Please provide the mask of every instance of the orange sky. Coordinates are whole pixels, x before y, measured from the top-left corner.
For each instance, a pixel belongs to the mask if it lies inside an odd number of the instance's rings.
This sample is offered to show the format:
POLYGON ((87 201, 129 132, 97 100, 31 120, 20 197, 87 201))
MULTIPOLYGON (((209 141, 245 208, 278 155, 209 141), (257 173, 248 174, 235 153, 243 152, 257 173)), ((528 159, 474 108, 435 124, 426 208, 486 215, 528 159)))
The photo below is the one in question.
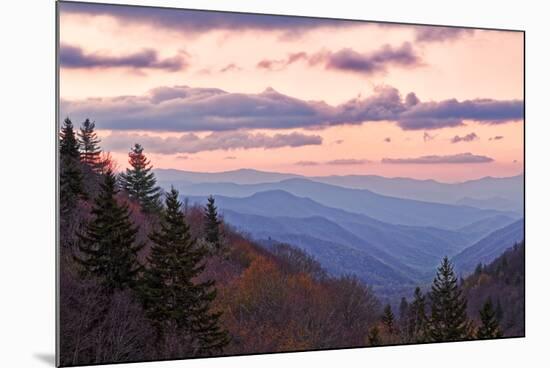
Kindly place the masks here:
MULTIPOLYGON (((145 20, 130 21, 115 16, 63 11, 61 6, 60 21, 60 43, 80 48, 84 54, 106 57, 118 57, 132 54, 144 49, 154 50, 159 60, 181 56, 187 65, 180 70, 122 65, 66 67, 62 61, 60 72, 60 93, 63 101, 77 101, 93 98, 111 98, 121 96, 143 96, 156 87, 184 85, 193 88, 218 88, 229 93, 259 94, 269 86, 286 96, 305 101, 322 101, 331 106, 337 106, 357 97, 366 98, 376 93, 375 88, 383 86, 396 88, 403 97, 411 91, 423 102, 435 101, 488 99, 500 101, 523 100, 523 34, 514 32, 477 31, 442 40, 419 41, 417 28, 409 26, 383 26, 371 23, 361 23, 348 27, 320 27, 290 35, 283 29, 220 29, 192 32, 177 28, 161 27, 145 20), (292 53, 325 54, 347 49, 362 55, 372 55, 388 46, 397 49, 408 42, 418 59, 413 65, 387 64, 379 72, 365 73, 335 69, 303 60, 284 66, 283 62, 292 53), (263 70, 256 65, 262 60, 281 61, 271 70, 263 70), (231 64, 235 65, 231 71, 220 71, 231 64)), ((262 133, 269 137, 279 134, 298 133, 322 137, 322 144, 273 148, 242 148, 193 152, 149 153, 154 166, 195 171, 220 171, 244 168, 315 175, 371 174, 436 179, 442 181, 458 181, 487 176, 511 176, 523 172, 523 121, 516 119, 492 125, 465 118, 463 125, 433 129, 405 130, 393 121, 368 121, 361 124, 339 124, 328 127, 297 127, 281 129, 260 128, 238 128, 252 134, 262 133), (380 163, 383 158, 413 158, 432 155, 447 156, 468 153, 492 158, 492 162, 455 164, 394 164, 380 163), (475 140, 450 143, 453 136, 463 137, 475 132, 475 140), (334 160, 355 160, 346 164, 333 164, 334 160), (317 163, 309 165, 298 164, 305 161, 317 163), (426 133, 432 139, 424 140, 426 133)), ((189 132, 152 129, 140 129, 138 133, 158 137, 178 137, 189 132)), ((95 121, 101 137, 108 142, 110 133, 133 134, 132 130, 116 131, 112 125, 107 129, 98 118, 88 116, 95 121)), ((122 168, 126 165, 126 150, 116 148, 112 153, 122 168)), ((197 137, 203 138, 212 132, 194 130, 197 137)), ((150 117, 151 126, 158 123, 155 117, 150 117)), ((62 110, 62 114, 71 115, 71 111, 62 110)))

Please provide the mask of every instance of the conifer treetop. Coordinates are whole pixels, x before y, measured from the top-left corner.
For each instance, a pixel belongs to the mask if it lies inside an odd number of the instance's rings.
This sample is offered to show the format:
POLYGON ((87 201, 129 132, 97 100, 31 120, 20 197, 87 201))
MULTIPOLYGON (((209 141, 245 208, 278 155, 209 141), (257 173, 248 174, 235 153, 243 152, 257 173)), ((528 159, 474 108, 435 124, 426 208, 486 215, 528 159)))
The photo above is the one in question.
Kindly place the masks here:
POLYGON ((160 198, 161 193, 160 189, 156 184, 156 179, 152 169, 152 165, 143 152, 144 150, 140 144, 136 143, 129 152, 129 161, 130 166, 125 172, 120 175, 120 179, 122 187, 128 194, 131 199, 137 201, 145 213, 158 212, 162 206, 160 198))
POLYGON ((104 181, 101 185, 100 192, 96 198, 91 211, 93 218, 86 226, 84 232, 77 234, 80 240, 79 249, 81 254, 75 257, 77 262, 83 267, 83 275, 98 279, 103 286, 109 290, 121 290, 133 286, 142 267, 138 260, 137 255, 144 245, 137 242, 136 237, 138 230, 133 224, 130 218, 130 213, 127 205, 118 203, 116 196, 118 192, 116 184, 116 177, 109 169, 104 176, 104 181))
POLYGON ((90 166, 95 172, 100 168, 101 160, 100 156, 101 150, 99 145, 100 141, 95 130, 95 123, 90 121, 89 119, 85 119, 81 126, 78 134, 78 138, 80 146, 81 152, 81 161, 86 164, 90 166))
POLYGON ((462 340, 468 338, 471 332, 471 324, 466 314, 467 305, 467 301, 463 295, 458 283, 453 267, 448 257, 445 256, 440 266, 438 267, 436 276, 433 281, 430 294, 431 302, 430 336, 433 341, 453 341, 462 340))

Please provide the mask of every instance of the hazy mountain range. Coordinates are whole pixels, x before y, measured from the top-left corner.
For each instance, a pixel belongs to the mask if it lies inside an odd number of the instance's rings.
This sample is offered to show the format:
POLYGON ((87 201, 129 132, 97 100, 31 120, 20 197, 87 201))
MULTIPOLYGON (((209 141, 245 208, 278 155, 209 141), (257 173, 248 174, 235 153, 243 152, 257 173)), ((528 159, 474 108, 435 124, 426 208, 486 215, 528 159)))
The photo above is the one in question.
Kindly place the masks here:
MULTIPOLYGON (((156 174, 161 182, 179 182, 181 186, 185 184, 197 195, 201 195, 193 185, 206 183, 215 184, 225 183, 244 185, 270 183, 299 178, 351 189, 365 189, 381 195, 438 203, 466 205, 486 209, 492 209, 517 212, 523 214, 523 205, 524 175, 501 178, 488 177, 457 183, 443 183, 432 180, 422 180, 407 178, 389 178, 372 175, 359 175, 307 177, 294 174, 267 172, 250 169, 244 169, 214 173, 202 173, 168 169, 156 169, 156 174)), ((246 196, 252 194, 250 191, 240 190, 239 186, 229 186, 218 194, 230 196, 246 196)))
POLYGON ((517 203, 523 192, 513 185, 523 181, 522 177, 504 178, 487 178, 459 184, 447 184, 409 179, 390 179, 371 176, 361 176, 309 178, 291 174, 269 173, 252 170, 241 170, 219 173, 199 173, 174 170, 155 170, 159 183, 166 188, 172 185, 193 203, 204 204, 208 195, 212 194, 226 222, 261 243, 285 242, 303 249, 317 258, 328 271, 335 274, 355 274, 376 288, 393 288, 428 282, 443 256, 453 257, 460 271, 466 273, 471 271, 479 261, 489 262, 517 241, 523 239, 523 223, 521 212, 509 205, 504 211, 495 209, 490 206, 474 206, 476 200, 485 205, 495 198, 510 198, 500 204, 517 203), (380 185, 384 181, 389 184, 385 192, 402 193, 401 197, 380 194, 365 187, 380 185), (431 187, 443 188, 431 195, 440 201, 427 200, 431 187), (496 191, 488 191, 492 182, 496 191), (451 202, 460 197, 459 204, 451 202), (443 197, 449 203, 441 203, 443 197))
POLYGON ((498 229, 465 249, 453 258, 453 262, 457 270, 466 274, 472 272, 479 263, 487 264, 499 256, 516 243, 520 243, 524 238, 524 224, 523 220, 519 220, 503 228, 498 229))

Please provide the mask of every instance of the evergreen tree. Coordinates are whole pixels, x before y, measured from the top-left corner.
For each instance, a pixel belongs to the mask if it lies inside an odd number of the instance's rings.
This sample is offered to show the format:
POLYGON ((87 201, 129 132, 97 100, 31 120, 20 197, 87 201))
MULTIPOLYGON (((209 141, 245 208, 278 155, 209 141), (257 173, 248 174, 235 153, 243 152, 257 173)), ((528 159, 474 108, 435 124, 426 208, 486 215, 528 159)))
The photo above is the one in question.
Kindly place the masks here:
POLYGON ((477 330, 476 335, 477 339, 486 339, 497 338, 502 337, 502 335, 496 315, 496 313, 493 309, 492 301, 489 298, 484 304, 482 308, 479 312, 480 316, 481 324, 477 330))
POLYGON ((76 256, 76 261, 82 265, 84 276, 97 278, 104 287, 111 291, 123 289, 134 286, 136 277, 142 268, 137 259, 137 254, 144 245, 136 243, 137 228, 133 226, 127 206, 118 204, 116 197, 117 192, 115 175, 109 170, 104 177, 104 181, 101 185, 100 192, 96 198, 91 212, 93 216, 92 220, 87 224, 83 233, 78 233, 81 256, 76 256))
POLYGON ((131 167, 125 170, 127 171, 120 175, 120 179, 122 187, 128 194, 131 199, 139 203, 144 213, 158 212, 162 207, 160 199, 161 194, 160 189, 156 184, 156 179, 152 170, 152 166, 146 157, 143 152, 143 147, 139 144, 135 144, 129 153, 129 163, 131 167))
POLYGON ((497 303, 495 311, 495 316, 498 322, 500 323, 502 320, 503 314, 503 310, 501 302, 499 297, 499 299, 497 299, 497 303))
POLYGON ((388 303, 384 308, 382 318, 381 320, 389 334, 392 335, 395 331, 395 318, 391 307, 388 303))
POLYGON ((88 119, 86 119, 82 124, 80 130, 78 134, 81 153, 80 154, 81 162, 88 165, 92 170, 96 171, 100 171, 101 167, 101 150, 99 146, 100 140, 97 136, 95 129, 95 124, 88 119))
POLYGON ((437 273, 432 285, 430 297, 431 303, 430 336, 431 340, 438 342, 443 341, 454 341, 468 338, 470 333, 470 323, 466 314, 467 302, 457 284, 457 280, 452 265, 446 256, 437 271, 437 273))
POLYGON ((82 173, 80 168, 79 151, 79 146, 74 131, 73 125, 70 119, 66 118, 61 129, 59 146, 60 150, 59 176, 60 194, 60 204, 61 214, 66 217, 75 208, 78 197, 84 197, 82 173))
POLYGON ((68 157, 78 161, 79 157, 79 145, 74 131, 74 127, 71 120, 67 117, 64 121, 62 125, 60 135, 60 157, 68 157))
POLYGON ((221 352, 229 340, 227 332, 221 329, 219 320, 221 313, 210 312, 210 306, 216 295, 213 281, 196 282, 197 277, 203 272, 207 250, 203 247, 199 247, 192 238, 178 199, 178 193, 173 187, 166 197, 166 206, 159 229, 150 235, 153 246, 148 260, 149 266, 144 273, 141 291, 142 300, 147 316, 154 324, 157 336, 157 346, 161 346, 166 332, 177 331, 185 342, 187 353, 202 355, 208 355, 221 352))
POLYGON ((420 287, 416 287, 412 303, 410 304, 409 313, 409 333, 413 342, 421 343, 427 341, 428 333, 428 322, 426 314, 426 307, 425 298, 421 291, 420 287))
POLYGON ((403 342, 409 342, 411 338, 411 330, 409 327, 409 308, 410 310, 409 304, 406 298, 402 296, 399 308, 399 330, 401 334, 401 338, 403 342))
POLYGON ((208 202, 204 210, 205 214, 205 240, 212 245, 214 249, 221 249, 221 238, 219 228, 221 222, 218 217, 217 209, 215 205, 215 200, 212 195, 208 197, 208 202))
POLYGON ((367 335, 368 340, 368 344, 371 346, 377 346, 381 345, 381 342, 379 334, 379 330, 377 326, 373 326, 370 330, 369 328, 368 337, 367 335))

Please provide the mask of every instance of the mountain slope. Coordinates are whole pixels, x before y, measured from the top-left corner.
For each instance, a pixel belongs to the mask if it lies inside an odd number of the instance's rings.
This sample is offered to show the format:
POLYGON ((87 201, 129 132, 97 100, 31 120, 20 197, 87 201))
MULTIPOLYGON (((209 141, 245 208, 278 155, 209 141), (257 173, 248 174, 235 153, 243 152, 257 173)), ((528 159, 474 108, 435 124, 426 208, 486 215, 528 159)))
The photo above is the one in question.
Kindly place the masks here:
MULTIPOLYGON (((442 204, 403 199, 379 195, 371 191, 345 188, 316 182, 304 179, 289 179, 279 182, 247 185, 216 183, 191 184, 179 182, 169 183, 176 187, 184 196, 197 195, 203 196, 211 194, 235 197, 249 196, 262 191, 282 190, 300 197, 307 197, 323 205, 365 215, 387 223, 418 226, 430 226, 448 229, 456 229, 470 224, 477 221, 498 215, 506 215, 516 218, 520 217, 513 213, 490 210, 481 210, 473 207, 442 204)), ((168 186, 163 181, 161 185, 168 186)))
POLYGON ((471 246, 465 249, 453 258, 453 262, 457 270, 461 273, 466 274, 473 271, 477 264, 482 263, 486 264, 492 261, 513 245, 524 240, 524 221, 521 219, 503 228, 496 230, 471 246))
POLYGON ((504 253, 487 265, 478 269, 464 280, 463 289, 468 301, 468 312, 473 319, 479 320, 479 312, 486 300, 490 299, 497 311, 500 326, 505 336, 525 336, 525 243, 520 243, 505 251, 504 253))
POLYGON ((456 230, 467 235, 473 239, 472 244, 480 240, 491 233, 497 229, 500 229, 518 220, 510 216, 502 215, 497 215, 495 216, 480 220, 460 228, 456 230))
MULTIPOLYGON (((351 213, 342 210, 321 205, 311 199, 298 197, 283 191, 259 192, 247 198, 233 198, 215 195, 217 205, 227 222, 250 234, 255 238, 271 238, 281 241, 287 241, 289 235, 298 238, 302 236, 342 245, 366 252, 380 261, 397 270, 403 271, 408 277, 418 280, 429 274, 440 261, 443 256, 456 254, 473 242, 472 238, 464 233, 427 227, 419 227, 395 225, 382 222, 363 215, 351 213)), ((205 203, 206 197, 191 197, 191 202, 205 203)), ((310 250, 303 241, 300 246, 316 256, 315 249, 310 250)), ((351 254, 342 254, 341 257, 352 257, 351 254)), ((348 272, 362 271, 349 268, 348 272)))
MULTIPOLYGON (((268 172, 246 169, 213 173, 204 173, 174 170, 157 169, 155 172, 160 182, 178 182, 190 184, 213 183, 229 183, 224 185, 271 183, 294 178, 310 180, 351 189, 365 189, 385 196, 448 204, 466 204, 481 208, 511 211, 515 211, 521 215, 523 210, 523 174, 511 177, 496 178, 488 177, 457 183, 444 183, 433 180, 422 180, 396 177, 390 178, 373 175, 363 175, 327 176, 307 177, 295 174, 268 172)), ((250 192, 243 192, 241 188, 233 187, 234 192, 215 192, 219 194, 230 196, 243 196, 250 195, 250 192)), ((205 193, 189 193, 202 196, 205 193)))
POLYGON ((455 202, 458 205, 462 205, 474 207, 482 209, 494 209, 502 211, 515 211, 519 213, 523 211, 522 204, 523 206, 523 201, 519 200, 522 196, 518 195, 518 201, 513 201, 509 199, 500 197, 479 198, 465 197, 455 202))
POLYGON ((342 229, 338 225, 320 217, 300 218, 278 217, 268 217, 256 215, 242 214, 229 210, 223 210, 224 221, 241 230, 246 229, 248 234, 257 240, 266 240, 287 243, 300 248, 312 255, 330 272, 337 275, 346 274, 355 274, 369 284, 377 286, 396 284, 411 284, 413 279, 419 278, 418 273, 392 259, 390 255, 385 254, 381 251, 367 242, 342 229))
POLYGON ((414 199, 440 203, 473 205, 475 207, 502 210, 511 210, 521 212, 523 208, 523 175, 500 178, 489 177, 457 183, 443 183, 432 180, 420 180, 408 178, 389 178, 372 175, 350 175, 343 176, 311 177, 314 181, 356 189, 367 189, 380 194, 402 198, 414 199))
POLYGON ((292 178, 301 177, 300 175, 292 174, 269 172, 262 171, 251 169, 240 169, 231 171, 219 172, 196 172, 173 169, 154 169, 154 172, 159 182, 176 182, 200 184, 203 183, 223 183, 246 184, 254 184, 280 181, 292 178))

